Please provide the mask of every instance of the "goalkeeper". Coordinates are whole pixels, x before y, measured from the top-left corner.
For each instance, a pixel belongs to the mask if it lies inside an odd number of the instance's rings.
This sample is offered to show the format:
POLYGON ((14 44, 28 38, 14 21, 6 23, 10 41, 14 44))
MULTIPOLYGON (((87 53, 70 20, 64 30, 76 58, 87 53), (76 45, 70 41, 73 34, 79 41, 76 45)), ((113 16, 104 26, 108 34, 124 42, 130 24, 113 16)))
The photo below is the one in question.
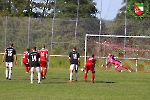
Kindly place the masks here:
POLYGON ((110 55, 109 53, 108 60, 108 61, 106 65, 107 66, 111 63, 115 65, 115 70, 119 72, 123 72, 124 71, 119 68, 121 67, 125 69, 130 72, 131 72, 131 70, 122 64, 121 61, 116 60, 114 57, 114 55, 110 55))

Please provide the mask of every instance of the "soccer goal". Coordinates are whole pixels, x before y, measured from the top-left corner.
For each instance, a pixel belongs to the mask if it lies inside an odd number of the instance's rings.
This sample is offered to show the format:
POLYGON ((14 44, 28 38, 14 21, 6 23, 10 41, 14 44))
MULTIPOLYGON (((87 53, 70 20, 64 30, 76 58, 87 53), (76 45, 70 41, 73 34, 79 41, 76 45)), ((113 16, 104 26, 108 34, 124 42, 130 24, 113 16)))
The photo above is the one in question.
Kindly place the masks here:
POLYGON ((95 57, 100 59, 101 58, 107 58, 108 54, 112 54, 116 56, 116 57, 120 57, 122 59, 138 59, 149 60, 150 58, 150 36, 131 36, 113 35, 102 35, 86 34, 85 37, 85 56, 84 60, 86 63, 86 58, 92 54, 95 54, 95 57))

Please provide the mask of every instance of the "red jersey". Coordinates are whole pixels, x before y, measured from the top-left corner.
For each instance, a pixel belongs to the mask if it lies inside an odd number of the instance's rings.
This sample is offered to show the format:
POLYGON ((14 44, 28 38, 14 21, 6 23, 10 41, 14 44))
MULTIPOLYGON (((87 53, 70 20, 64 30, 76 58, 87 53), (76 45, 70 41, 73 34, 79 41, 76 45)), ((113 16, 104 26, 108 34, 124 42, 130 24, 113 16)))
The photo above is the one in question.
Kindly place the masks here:
POLYGON ((40 49, 38 52, 40 55, 40 61, 46 61, 47 59, 48 54, 48 50, 44 48, 40 49))
POLYGON ((91 56, 91 57, 88 58, 86 62, 84 70, 85 70, 87 73, 89 69, 92 73, 94 71, 94 67, 96 62, 96 58, 95 58, 91 56))
POLYGON ((22 60, 24 64, 28 64, 28 58, 29 54, 26 50, 23 54, 23 56, 22 60))
POLYGON ((96 58, 92 57, 90 57, 88 58, 86 63, 90 63, 93 64, 94 63, 95 65, 96 61, 96 58))

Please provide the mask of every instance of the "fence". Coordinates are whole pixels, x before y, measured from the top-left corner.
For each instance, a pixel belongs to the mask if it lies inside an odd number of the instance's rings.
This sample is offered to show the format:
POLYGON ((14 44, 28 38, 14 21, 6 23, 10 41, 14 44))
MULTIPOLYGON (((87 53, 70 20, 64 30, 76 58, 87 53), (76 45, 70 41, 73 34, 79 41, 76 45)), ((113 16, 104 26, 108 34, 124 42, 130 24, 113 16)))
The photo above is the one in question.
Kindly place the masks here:
MULTIPOLYGON (((27 47, 31 48, 29 47, 35 46, 39 48, 44 43, 49 51, 50 56, 51 55, 66 55, 70 52, 72 47, 75 46, 77 47, 77 51, 82 55, 84 55, 84 42, 85 34, 90 33, 88 34, 115 35, 125 35, 126 31, 126 35, 130 35, 137 36, 144 35, 148 36, 150 32, 150 22, 149 24, 150 19, 141 19, 127 18, 127 23, 125 27, 125 20, 123 19, 116 19, 109 21, 102 20, 101 29, 102 29, 100 32, 100 20, 96 18, 79 18, 77 28, 76 27, 76 18, 67 18, 61 19, 57 18, 56 17, 54 21, 52 18, 46 18, 42 19, 38 18, 37 19, 28 17, 24 18, 10 17, 5 16, 7 17, 1 17, 0 20, 0 33, 1 31, 0 38, 0 52, 2 53, 7 46, 7 45, 9 41, 13 41, 15 47, 18 53, 22 54, 22 52, 26 50, 27 47)), ((100 54, 101 52, 100 58, 104 58, 103 59, 107 58, 107 54, 105 52, 103 48, 101 48, 100 54)), ((137 46, 138 48, 142 48, 141 44, 139 47, 140 42, 138 42, 137 46)), ((88 47, 88 50, 92 51, 93 49, 92 47, 88 47)), ((130 60, 137 57, 128 57, 126 58, 131 58, 130 60)), ((143 61, 142 59, 138 59, 138 62, 143 61)), ((149 59, 149 55, 145 58, 149 59)), ((105 63, 106 59, 104 61, 100 63, 105 63)), ((134 63, 135 67, 136 65, 136 60, 134 63)), ((95 38, 96 42, 98 42, 97 38, 96 40, 95 38)), ((148 46, 149 48, 149 44, 145 44, 148 46)), ((96 55, 98 55, 98 52, 96 52, 96 55)), ((147 52, 143 54, 148 54, 148 52, 147 52)), ((133 56, 136 53, 132 53, 133 56)), ((147 70, 150 67, 146 67, 147 70)))
MULTIPOLYGON (((150 59, 133 58, 124 58, 114 57, 117 59, 122 61, 123 63, 124 64, 132 70, 132 72, 150 72, 150 66, 149 68, 150 60, 150 59), (144 62, 144 66, 143 64, 144 62)), ((48 65, 48 69, 51 68, 65 69, 69 69, 69 66, 68 55, 49 55, 49 62, 47 63, 48 65)), ((112 65, 108 66, 102 66, 105 65, 107 63, 107 59, 109 58, 105 57, 95 57, 97 58, 97 62, 95 68, 97 70, 105 70, 114 71, 113 67, 112 65)), ((22 62, 22 54, 17 54, 18 58, 19 58, 18 61, 18 65, 16 65, 20 67, 24 67, 24 66, 22 62)), ((83 68, 84 66, 84 56, 81 56, 81 64, 80 68, 83 68)), ((4 55, 2 54, 4 53, 0 53, 0 56, 4 55)), ((1 64, 0 64, 1 66, 3 65, 1 64)))

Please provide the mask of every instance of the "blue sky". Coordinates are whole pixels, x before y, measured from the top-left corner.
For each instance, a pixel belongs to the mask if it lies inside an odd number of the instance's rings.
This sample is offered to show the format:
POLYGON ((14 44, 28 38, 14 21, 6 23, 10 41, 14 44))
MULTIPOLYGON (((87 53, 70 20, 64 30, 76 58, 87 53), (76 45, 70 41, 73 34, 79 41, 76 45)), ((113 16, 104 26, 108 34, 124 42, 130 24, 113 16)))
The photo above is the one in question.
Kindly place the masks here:
MULTIPOLYGON (((96 6, 99 11, 101 10, 101 1, 102 1, 102 10, 101 15, 102 19, 108 20, 112 20, 116 17, 116 13, 117 14, 119 9, 123 6, 122 1, 124 0, 94 0, 97 4, 96 6)), ((100 14, 97 14, 97 17, 100 18, 100 14)))

